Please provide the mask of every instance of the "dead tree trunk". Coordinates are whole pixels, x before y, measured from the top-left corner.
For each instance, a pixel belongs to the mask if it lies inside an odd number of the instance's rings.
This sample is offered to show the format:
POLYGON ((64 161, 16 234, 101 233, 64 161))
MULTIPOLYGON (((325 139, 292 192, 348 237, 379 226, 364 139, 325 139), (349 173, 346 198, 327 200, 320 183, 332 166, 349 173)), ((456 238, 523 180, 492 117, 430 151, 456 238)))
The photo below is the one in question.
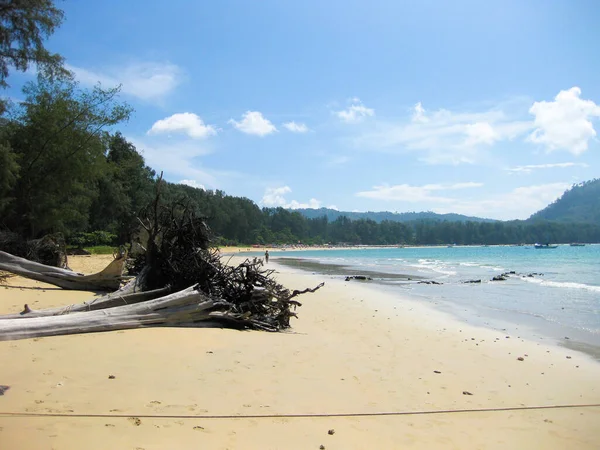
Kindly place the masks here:
POLYGON ((17 318, 0 320, 0 341, 107 331, 155 326, 191 326, 198 327, 235 326, 242 328, 254 328, 277 332, 277 327, 257 319, 250 314, 233 312, 234 305, 226 301, 220 301, 209 298, 194 286, 164 297, 131 305, 113 307, 106 309, 55 316, 21 319, 17 318))
POLYGON ((55 316, 81 312, 93 311, 110 308, 117 306, 129 305, 159 298, 170 293, 171 287, 166 287, 150 291, 123 293, 119 291, 100 297, 91 300, 83 303, 39 310, 31 310, 27 304, 24 305, 24 310, 20 313, 4 315, 0 315, 0 320, 55 316))
POLYGON ((188 324, 198 321, 210 319, 210 310, 216 303, 192 287, 185 290, 157 299, 131 305, 114 307, 101 310, 57 316, 43 317, 36 317, 25 319, 9 319, 0 321, 0 340, 10 340, 113 330, 139 328, 145 326, 188 324))
POLYGON ((42 264, 38 263, 0 251, 0 271, 4 271, 35 280, 58 286, 62 288, 76 290, 107 290, 114 291, 119 289, 122 281, 127 278, 122 276, 126 260, 126 255, 122 255, 114 260, 103 270, 95 274, 85 275, 68 270, 42 264))

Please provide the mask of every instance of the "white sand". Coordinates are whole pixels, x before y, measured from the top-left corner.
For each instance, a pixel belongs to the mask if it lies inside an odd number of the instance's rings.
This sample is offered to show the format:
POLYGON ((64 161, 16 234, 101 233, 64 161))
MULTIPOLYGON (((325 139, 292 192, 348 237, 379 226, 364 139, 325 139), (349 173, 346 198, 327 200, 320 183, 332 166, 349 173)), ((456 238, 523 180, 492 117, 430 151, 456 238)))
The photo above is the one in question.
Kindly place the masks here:
MULTIPOLYGON (((0 415, 0 449, 199 449, 318 449, 321 444, 327 449, 467 448, 504 449, 598 449, 600 441, 600 407, 378 416, 298 418, 189 418, 172 416, 228 415, 365 414, 566 405, 600 404, 600 365, 583 354, 466 325, 416 302, 382 293, 357 282, 347 282, 296 272, 279 266, 278 279, 289 288, 305 288, 326 280, 326 286, 316 293, 300 297, 303 304, 291 333, 244 332, 215 329, 148 329, 4 342, 0 342, 0 384, 12 386, 0 400, 0 413, 66 414, 62 417, 0 415)), ((55 289, 38 290, 43 284, 15 277, 9 287, 0 287, 0 313, 17 312, 25 302, 36 309, 90 299, 93 294, 55 289)), ((111 258, 81 257, 70 259, 75 270, 94 272, 111 258)))

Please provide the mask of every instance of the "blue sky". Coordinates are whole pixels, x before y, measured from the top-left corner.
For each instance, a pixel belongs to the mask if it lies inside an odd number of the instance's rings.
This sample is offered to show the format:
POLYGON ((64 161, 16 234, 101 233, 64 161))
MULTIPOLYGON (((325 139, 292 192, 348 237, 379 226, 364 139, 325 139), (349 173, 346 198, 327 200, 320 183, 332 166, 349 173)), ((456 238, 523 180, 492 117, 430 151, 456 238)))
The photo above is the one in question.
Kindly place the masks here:
MULTIPOLYGON (((341 210, 368 210, 452 212, 503 219, 525 218, 558 197, 571 184, 600 176, 600 144, 596 135, 600 122, 600 60, 597 45, 600 40, 600 3, 594 0, 462 1, 337 0, 292 2, 283 0, 155 1, 119 1, 87 2, 68 0, 59 3, 67 19, 47 45, 63 55, 83 86, 123 84, 122 97, 137 110, 130 121, 119 128, 145 156, 148 163, 168 179, 251 198, 262 206, 332 206, 341 210)), ((14 89, 28 77, 15 74, 9 81, 14 89)))

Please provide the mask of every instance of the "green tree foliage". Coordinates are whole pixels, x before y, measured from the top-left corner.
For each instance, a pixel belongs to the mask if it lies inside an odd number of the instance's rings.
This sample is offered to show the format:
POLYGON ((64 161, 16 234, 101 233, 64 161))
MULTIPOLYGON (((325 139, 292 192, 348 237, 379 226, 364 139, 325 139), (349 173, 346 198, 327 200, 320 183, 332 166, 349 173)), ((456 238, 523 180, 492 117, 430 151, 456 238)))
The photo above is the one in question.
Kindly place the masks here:
POLYGON ((539 219, 568 222, 577 222, 600 223, 600 179, 595 179, 575 185, 564 193, 560 198, 542 210, 531 216, 530 220, 541 220, 539 219))
POLYGON ((7 87, 6 79, 11 68, 21 71, 26 71, 32 65, 36 65, 38 70, 48 76, 60 74, 64 71, 62 65, 63 59, 60 55, 52 53, 44 47, 44 40, 53 34, 55 30, 63 22, 63 12, 55 6, 53 0, 0 0, 0 87, 7 87))
POLYGON ((96 181, 104 174, 106 163, 105 152, 108 138, 104 129, 129 118, 131 110, 128 106, 117 102, 118 88, 106 90, 97 87, 90 91, 80 90, 76 82, 68 76, 57 81, 39 77, 37 82, 30 83, 23 89, 27 100, 16 108, 14 113, 7 139, 20 167, 11 195, 13 206, 5 219, 8 227, 28 237, 32 237, 49 232, 86 229, 90 207, 96 194, 96 181))
MULTIPOLYGON (((5 120, 1 119, 0 130, 0 217, 4 216, 4 211, 14 199, 11 195, 14 186, 17 180, 19 169, 17 162, 17 155, 12 151, 9 140, 10 132, 10 123, 5 120)), ((0 218, 0 224, 3 222, 0 218)))
POLYGON ((105 154, 105 164, 97 182, 97 197, 93 200, 90 210, 90 228, 94 230, 106 230, 118 236, 121 242, 129 242, 138 225, 136 217, 140 210, 151 201, 153 193, 155 172, 145 164, 143 157, 139 154, 134 146, 124 138, 122 134, 118 132, 108 138, 108 148, 105 154))

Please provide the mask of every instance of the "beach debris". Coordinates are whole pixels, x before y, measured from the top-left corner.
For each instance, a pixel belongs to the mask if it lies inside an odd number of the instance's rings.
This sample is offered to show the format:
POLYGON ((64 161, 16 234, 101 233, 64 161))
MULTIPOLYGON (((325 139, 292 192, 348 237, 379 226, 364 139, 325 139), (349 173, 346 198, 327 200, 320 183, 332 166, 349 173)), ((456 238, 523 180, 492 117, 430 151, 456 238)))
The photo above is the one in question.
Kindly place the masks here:
POLYGON ((123 280, 127 278, 123 274, 127 257, 126 252, 120 254, 103 270, 95 274, 85 275, 63 268, 43 264, 33 261, 2 251, 0 251, 0 270, 42 282, 55 285, 64 289, 81 290, 103 290, 113 291, 119 289, 123 280))
POLYGON ((463 391, 462 394, 465 395, 472 396, 473 394, 471 392, 467 391, 463 391))
POLYGON ((566 356, 566 359, 571 359, 571 356, 566 356))
POLYGON ((110 375, 109 374, 108 379, 114 379, 117 378, 113 375, 110 375))
POLYGON ((127 420, 135 426, 140 426, 142 422, 140 421, 142 420, 137 417, 131 417, 127 420))
POLYGON ((10 389, 10 386, 6 385, 0 385, 0 395, 4 395, 4 393, 10 389))
POLYGON ((143 250, 129 258, 124 250, 117 253, 115 261, 98 274, 86 275, 33 262, 0 251, 0 269, 70 288, 76 287, 96 290, 102 286, 116 291, 81 304, 41 310, 27 309, 21 313, 0 316, 0 341, 51 336, 163 326, 211 327, 261 330, 275 332, 289 328, 291 317, 297 317, 295 310, 302 305, 296 299, 299 295, 317 292, 325 283, 302 290, 288 290, 272 277, 274 271, 264 269, 262 260, 255 258, 234 266, 223 261, 217 250, 210 248, 210 231, 203 218, 198 216, 190 205, 180 202, 163 205, 160 200, 160 188, 162 184, 159 178, 155 200, 138 216, 144 241, 135 247, 143 250), (123 269, 126 265, 133 277, 121 288, 123 269))
POLYGON ((319 449, 321 450, 325 450, 325 446, 324 445, 320 445, 319 449))
POLYGON ((333 429, 329 429, 328 432, 329 435, 333 435, 335 434, 335 430, 333 429))
POLYGON ((371 281, 372 279, 373 278, 362 275, 355 275, 353 276, 347 276, 345 279, 345 281, 357 280, 364 281, 371 281))
POLYGON ((194 426, 193 429, 196 430, 204 430, 205 428, 201 426, 194 426))
POLYGON ((437 374, 441 374, 441 371, 436 370, 432 371, 437 374))
POLYGON ((524 361, 524 358, 522 357, 518 357, 517 360, 520 361, 524 361))

